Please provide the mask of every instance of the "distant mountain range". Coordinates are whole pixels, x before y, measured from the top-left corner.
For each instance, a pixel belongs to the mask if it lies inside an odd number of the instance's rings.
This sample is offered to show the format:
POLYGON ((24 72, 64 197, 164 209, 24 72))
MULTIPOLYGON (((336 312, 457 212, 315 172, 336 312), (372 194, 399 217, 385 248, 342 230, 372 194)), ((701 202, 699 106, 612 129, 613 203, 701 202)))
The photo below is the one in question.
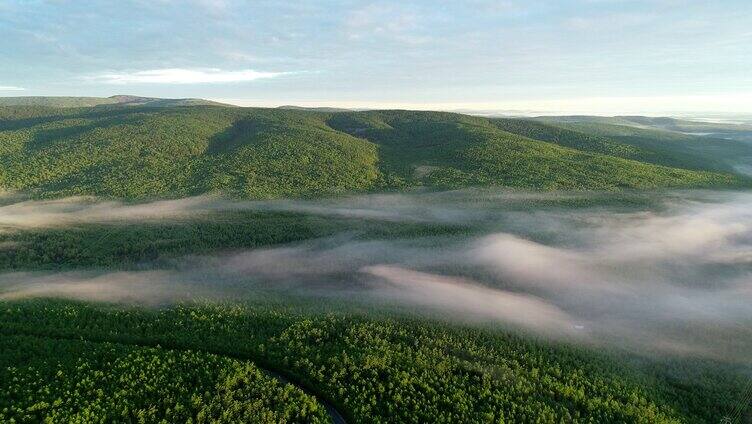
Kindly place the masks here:
POLYGON ((355 109, 340 108, 330 107, 307 107, 291 105, 283 105, 278 107, 278 109, 297 110, 311 111, 322 112, 346 112, 355 111, 355 109))
MULTIPOLYGON (((501 118, 512 118, 544 122, 552 125, 584 129, 588 127, 599 127, 597 131, 603 131, 606 126, 628 127, 649 130, 656 130, 714 138, 739 140, 752 142, 752 124, 727 123, 704 120, 679 119, 670 117, 618 116, 608 117, 604 116, 574 115, 527 117, 523 118, 510 112, 509 116, 488 112, 457 111, 457 114, 486 117, 490 119, 501 118)), ((38 96, 0 97, 0 106, 37 106, 59 108, 110 106, 135 106, 158 107, 189 106, 215 106, 234 107, 238 106, 197 98, 180 98, 176 99, 125 95, 114 95, 109 97, 38 96)), ((367 111, 373 109, 358 109, 327 107, 309 107, 293 105, 281 105, 278 109, 330 113, 367 111)))
POLYGON ((0 106, 33 106, 56 107, 66 108, 73 107, 90 107, 108 105, 139 106, 158 107, 185 106, 209 105, 222 106, 232 106, 227 104, 201 99, 193 98, 171 99, 158 98, 127 95, 116 95, 108 97, 66 97, 44 96, 8 97, 0 97, 0 106))

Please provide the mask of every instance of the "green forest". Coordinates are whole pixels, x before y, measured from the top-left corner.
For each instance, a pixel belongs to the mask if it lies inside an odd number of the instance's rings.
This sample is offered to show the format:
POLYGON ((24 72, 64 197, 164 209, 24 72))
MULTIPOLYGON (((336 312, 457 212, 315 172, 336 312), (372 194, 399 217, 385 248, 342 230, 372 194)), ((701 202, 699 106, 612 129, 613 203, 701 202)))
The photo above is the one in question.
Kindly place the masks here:
POLYGON ((347 112, 324 112, 288 109, 262 109, 209 106, 167 106, 163 107, 104 105, 83 108, 28 105, 0 107, 0 189, 30 193, 39 197, 93 195, 131 199, 186 196, 207 193, 221 193, 238 198, 257 199, 330 195, 421 187, 442 189, 475 186, 498 186, 545 190, 600 190, 613 191, 629 189, 750 186, 749 178, 736 173, 730 160, 742 157, 739 149, 711 161, 704 160, 702 151, 682 151, 662 132, 648 136, 603 135, 603 128, 564 128, 535 121, 490 119, 450 113, 401 111, 347 112))
POLYGON ((10 334, 5 333, 0 341, 1 362, 0 377, 4 382, 0 390, 0 421, 21 423, 94 422, 120 422, 269 423, 327 422, 328 417, 324 409, 314 398, 292 385, 282 383, 257 368, 253 363, 199 351, 166 349, 114 343, 85 341, 81 338, 65 339, 10 334))
POLYGON ((732 410, 737 400, 727 394, 740 392, 747 380, 711 362, 638 363, 622 357, 594 353, 578 348, 544 342, 491 329, 464 327, 420 318, 357 312, 325 312, 329 309, 348 310, 341 305, 300 303, 292 299, 274 299, 247 305, 189 305, 161 310, 100 306, 54 301, 26 301, 2 305, 0 320, 3 342, 0 393, 5 393, 1 413, 20 422, 80 416, 82 422, 100 422, 99 417, 146 416, 142 422, 212 416, 226 410, 246 414, 256 422, 314 422, 321 417, 321 408, 312 398, 274 383, 256 370, 248 360, 295 379, 332 402, 352 422, 553 422, 705 423, 732 410), (155 384, 159 381, 179 382, 187 380, 195 383, 172 389, 155 384), (123 395, 111 399, 100 393, 114 391, 123 395), (149 402, 150 396, 158 396, 160 403, 149 402), (247 358, 244 362, 220 357, 247 358))
MULTIPOLYGON (((392 283, 367 278, 368 265, 398 266, 439 276, 438 291, 450 279, 483 294, 502 293, 539 304, 547 286, 514 287, 514 277, 472 262, 488 239, 503 234, 519 237, 516 250, 534 245, 564 262, 537 262, 531 249, 529 269, 558 267, 563 275, 580 266, 586 230, 611 216, 615 223, 665 218, 658 227, 674 223, 671 207, 694 189, 716 197, 697 196, 696 205, 743 195, 752 182, 738 167, 752 152, 746 142, 680 133, 691 124, 635 117, 490 118, 443 112, 227 107, 195 99, 114 98, 44 98, 0 104, 0 420, 1 423, 323 423, 708 423, 726 417, 739 424, 752 419, 748 405, 752 372, 746 362, 689 350, 703 335, 688 338, 681 354, 663 355, 619 342, 553 337, 494 318, 475 319, 478 299, 469 300, 464 312, 419 305, 428 292, 409 302, 375 295, 392 283), (106 292, 122 282, 119 297, 106 292)), ((707 265, 719 277, 747 275, 749 263, 707 265)), ((664 320, 644 346, 662 346, 661 331, 683 330, 685 323, 664 320)), ((693 243, 716 217, 702 214, 684 244, 693 243)), ((667 279, 691 280, 686 263, 671 261, 667 279)), ((611 275, 629 274, 629 248, 624 257, 611 275)), ((732 348, 747 347, 746 332, 740 334, 732 348)), ((662 270, 660 263, 647 261, 646 271, 662 270)), ((575 310, 579 298, 561 303, 575 310)), ((703 258, 723 253, 702 251, 703 258)))

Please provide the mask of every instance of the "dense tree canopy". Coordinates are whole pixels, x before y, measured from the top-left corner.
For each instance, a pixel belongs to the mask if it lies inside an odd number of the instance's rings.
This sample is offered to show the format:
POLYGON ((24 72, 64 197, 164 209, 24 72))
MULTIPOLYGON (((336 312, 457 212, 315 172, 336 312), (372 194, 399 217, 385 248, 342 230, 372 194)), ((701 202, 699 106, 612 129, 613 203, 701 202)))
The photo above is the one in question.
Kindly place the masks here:
POLYGON ((580 348, 548 344, 492 329, 466 328, 425 319, 383 315, 370 317, 357 313, 324 313, 331 305, 295 308, 288 298, 284 305, 273 302, 250 305, 184 306, 156 311, 43 301, 0 303, 0 329, 4 346, 0 360, 0 393, 5 393, 2 414, 58 414, 62 417, 84 414, 93 407, 101 414, 137 413, 145 397, 164 391, 154 411, 144 413, 175 414, 202 411, 211 414, 243 400, 258 399, 251 412, 271 416, 317 416, 320 410, 310 399, 262 377, 252 366, 218 356, 246 357, 297 380, 334 402, 354 422, 558 422, 701 423, 716 419, 732 409, 747 380, 710 363, 636 364, 618 356, 590 353, 580 348), (203 382, 192 387, 155 388, 155 378, 178 382, 196 378, 203 382), (56 398, 84 383, 73 398, 56 398), (283 391, 291 403, 270 402, 283 391), (195 396, 214 384, 216 388, 196 401, 195 396), (99 391, 123 394, 106 400, 99 391), (106 377, 100 374, 105 365, 110 372, 106 377), (184 349, 212 352, 208 354, 188 352, 184 349), (150 346, 136 349, 123 345, 150 346))
POLYGON ((282 383, 261 371, 251 363, 200 352, 167 350, 159 348, 24 336, 3 336, 0 345, 0 422, 37 423, 79 422, 83 423, 132 422, 146 423, 159 422, 231 423, 246 422, 274 424, 308 422, 323 423, 329 420, 324 408, 312 397, 291 385, 282 383))
POLYGON ((174 197, 217 191, 244 198, 266 198, 315 195, 402 188, 408 186, 461 187, 475 185, 495 185, 549 190, 562 189, 614 190, 630 188, 732 186, 748 182, 715 166, 704 170, 695 163, 659 160, 642 148, 572 131, 553 134, 539 123, 524 121, 512 125, 501 121, 448 113, 395 111, 373 112, 319 112, 279 109, 250 109, 205 106, 171 107, 106 106, 62 109, 37 106, 0 107, 0 187, 9 190, 27 191, 42 196, 91 194, 124 198, 174 197))

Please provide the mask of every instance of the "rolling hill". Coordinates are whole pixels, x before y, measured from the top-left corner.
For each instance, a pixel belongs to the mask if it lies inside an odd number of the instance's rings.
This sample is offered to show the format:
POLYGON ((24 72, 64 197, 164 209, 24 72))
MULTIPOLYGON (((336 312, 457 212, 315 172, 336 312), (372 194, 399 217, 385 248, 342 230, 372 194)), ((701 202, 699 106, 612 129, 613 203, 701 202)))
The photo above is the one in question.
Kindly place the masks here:
POLYGON ((322 112, 282 109, 232 108, 201 105, 190 107, 135 105, 126 107, 121 104, 78 108, 57 108, 41 106, 0 107, 0 161, 7 166, 0 168, 0 188, 27 192, 37 196, 96 195, 129 198, 175 197, 218 191, 242 198, 263 198, 306 196, 415 187, 454 188, 468 186, 491 185, 548 190, 617 190, 630 188, 747 186, 750 181, 727 168, 675 159, 678 151, 657 151, 596 132, 588 134, 582 129, 564 129, 531 121, 503 121, 450 113, 403 111, 322 112))

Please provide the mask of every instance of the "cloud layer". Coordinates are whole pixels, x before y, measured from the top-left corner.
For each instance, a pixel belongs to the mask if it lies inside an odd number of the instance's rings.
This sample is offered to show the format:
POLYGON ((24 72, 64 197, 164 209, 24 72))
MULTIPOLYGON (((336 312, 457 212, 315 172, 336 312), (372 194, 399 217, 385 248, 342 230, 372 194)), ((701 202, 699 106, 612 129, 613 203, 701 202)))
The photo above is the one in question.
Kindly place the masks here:
POLYGON ((134 84, 212 84, 246 82, 277 77, 286 74, 282 72, 262 72, 249 69, 233 71, 229 71, 218 69, 192 69, 168 68, 166 69, 157 69, 120 73, 105 73, 87 78, 91 81, 117 85, 134 84))

